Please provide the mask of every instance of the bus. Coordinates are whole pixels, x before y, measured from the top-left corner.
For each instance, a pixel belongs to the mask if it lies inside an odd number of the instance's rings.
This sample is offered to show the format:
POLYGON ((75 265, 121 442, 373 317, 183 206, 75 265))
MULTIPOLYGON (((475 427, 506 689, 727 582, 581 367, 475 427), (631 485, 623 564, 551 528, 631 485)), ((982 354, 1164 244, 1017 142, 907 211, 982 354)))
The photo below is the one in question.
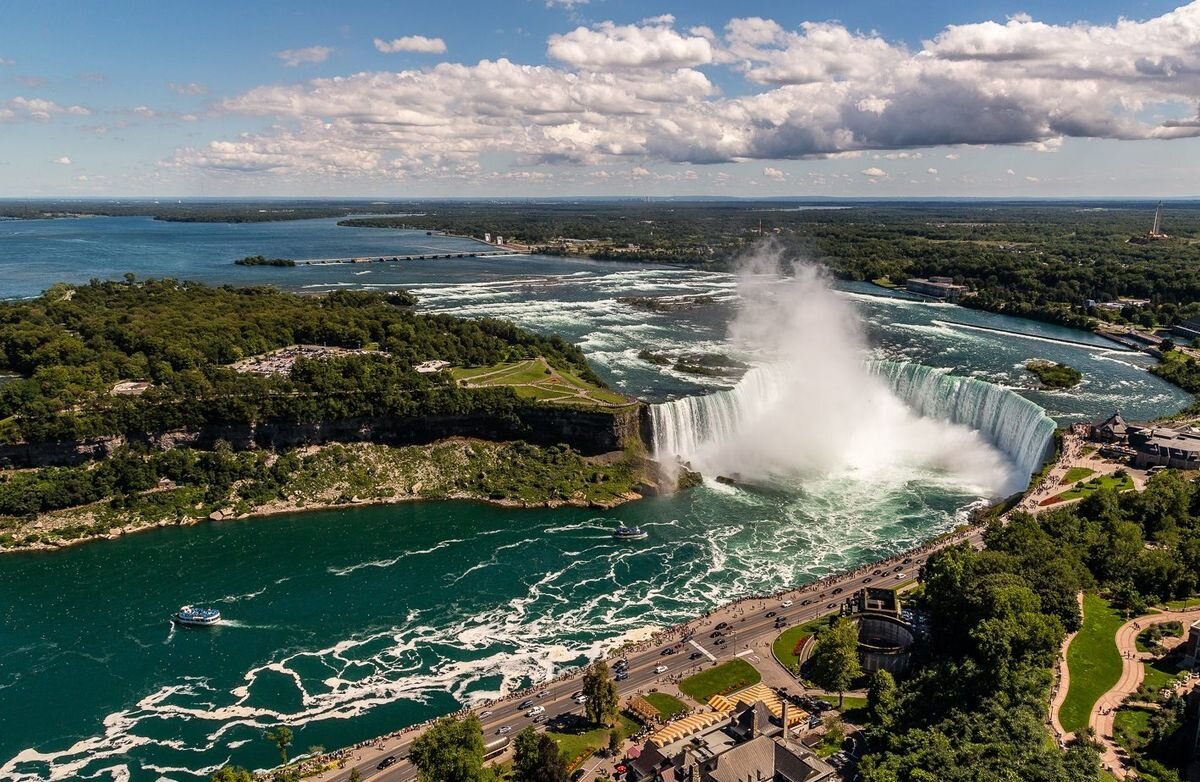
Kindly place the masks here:
POLYGON ((485 745, 484 760, 491 760, 503 754, 510 744, 510 739, 507 737, 501 737, 485 745))

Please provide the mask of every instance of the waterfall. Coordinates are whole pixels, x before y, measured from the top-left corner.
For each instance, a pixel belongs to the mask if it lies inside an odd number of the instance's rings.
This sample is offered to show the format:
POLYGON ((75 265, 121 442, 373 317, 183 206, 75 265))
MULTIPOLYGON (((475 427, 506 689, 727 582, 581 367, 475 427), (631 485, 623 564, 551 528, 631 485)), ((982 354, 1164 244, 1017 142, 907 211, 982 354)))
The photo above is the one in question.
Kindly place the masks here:
POLYGON ((1014 391, 974 378, 951 375, 948 370, 906 362, 875 361, 869 364, 871 371, 888 382, 893 392, 919 415, 960 424, 981 433, 1012 460, 1026 478, 1041 467, 1049 453, 1056 425, 1040 406, 1014 391))
POLYGON ((1024 487, 1046 457, 1056 425, 1039 406, 1013 391, 976 379, 951 375, 948 371, 912 363, 870 361, 859 388, 845 388, 839 397, 813 410, 803 388, 809 373, 799 366, 763 365, 750 371, 731 389, 654 405, 649 410, 655 456, 664 461, 695 461, 699 469, 725 469, 738 472, 758 443, 767 443, 778 432, 790 441, 784 459, 799 451, 803 470, 823 466, 817 460, 864 463, 863 451, 875 451, 873 468, 889 456, 954 471, 960 462, 969 461, 973 452, 994 445, 1011 463, 1003 491, 1024 487), (813 420, 797 427, 794 420, 802 416, 813 420))

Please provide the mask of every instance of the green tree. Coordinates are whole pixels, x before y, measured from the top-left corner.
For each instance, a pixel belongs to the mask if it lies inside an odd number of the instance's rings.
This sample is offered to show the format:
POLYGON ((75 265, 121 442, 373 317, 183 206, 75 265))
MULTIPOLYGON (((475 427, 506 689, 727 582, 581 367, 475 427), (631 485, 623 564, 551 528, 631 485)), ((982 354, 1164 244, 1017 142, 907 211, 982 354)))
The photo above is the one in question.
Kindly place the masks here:
POLYGON ((243 768, 235 766, 224 766, 216 772, 210 775, 210 782, 254 782, 253 774, 249 771, 243 768))
POLYGON ((862 670, 857 651, 858 639, 858 627, 856 623, 844 618, 839 618, 832 626, 818 636, 811 659, 811 678, 820 688, 839 693, 839 707, 844 701, 844 693, 861 674, 862 670))
POLYGON ((603 660, 598 660, 588 670, 583 677, 582 690, 585 700, 585 712, 588 719, 594 724, 614 725, 618 716, 619 700, 616 687, 608 667, 603 660))
POLYGON ((621 746, 622 740, 621 732, 615 728, 609 732, 608 749, 610 754, 614 756, 619 752, 621 746))
POLYGON ((538 733, 531 724, 518 733, 514 740, 514 750, 513 771, 514 779, 518 782, 523 782, 532 778, 539 759, 539 746, 538 733))
POLYGON ((264 734, 266 739, 277 746, 280 754, 282 764, 286 765, 288 761, 287 747, 293 742, 293 734, 291 730, 285 726, 281 726, 273 730, 269 730, 264 734))
POLYGON ((897 689, 895 679, 889 671, 881 669, 871 675, 867 696, 867 711, 873 732, 884 733, 890 730, 894 724, 895 714, 897 706, 897 689))
POLYGON ((361 782, 362 778, 361 773, 357 767, 351 769, 349 777, 349 782, 361 782))
POLYGON ((543 733, 538 738, 536 763, 530 776, 521 782, 568 782, 568 771, 567 762, 555 741, 549 736, 543 733))
POLYGON ((477 782, 489 778, 483 767, 484 744, 481 725, 477 717, 473 714, 463 719, 447 717, 438 720, 413 743, 409 758, 419 772, 419 779, 423 782, 477 782))

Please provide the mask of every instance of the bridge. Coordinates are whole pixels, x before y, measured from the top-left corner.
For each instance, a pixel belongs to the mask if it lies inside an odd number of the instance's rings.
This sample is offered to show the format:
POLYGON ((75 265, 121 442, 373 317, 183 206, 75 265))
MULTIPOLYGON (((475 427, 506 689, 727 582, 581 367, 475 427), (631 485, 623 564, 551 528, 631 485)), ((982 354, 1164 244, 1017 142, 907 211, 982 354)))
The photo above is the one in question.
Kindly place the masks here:
POLYGON ((520 251, 507 249, 467 251, 453 252, 433 252, 416 254, 394 255, 380 255, 334 258, 298 259, 294 261, 296 266, 314 266, 348 264, 380 263, 445 259, 491 257, 511 257, 528 254, 520 251))

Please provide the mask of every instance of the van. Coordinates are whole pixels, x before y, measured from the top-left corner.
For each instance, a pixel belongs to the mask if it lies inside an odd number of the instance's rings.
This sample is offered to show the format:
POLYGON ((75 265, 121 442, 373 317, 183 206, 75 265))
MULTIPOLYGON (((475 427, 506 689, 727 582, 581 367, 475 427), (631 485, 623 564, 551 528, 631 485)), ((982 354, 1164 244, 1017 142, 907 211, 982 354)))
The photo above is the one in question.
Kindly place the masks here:
POLYGON ((656 666, 654 670, 655 674, 660 674, 665 672, 668 670, 668 666, 659 664, 661 665, 656 666))

